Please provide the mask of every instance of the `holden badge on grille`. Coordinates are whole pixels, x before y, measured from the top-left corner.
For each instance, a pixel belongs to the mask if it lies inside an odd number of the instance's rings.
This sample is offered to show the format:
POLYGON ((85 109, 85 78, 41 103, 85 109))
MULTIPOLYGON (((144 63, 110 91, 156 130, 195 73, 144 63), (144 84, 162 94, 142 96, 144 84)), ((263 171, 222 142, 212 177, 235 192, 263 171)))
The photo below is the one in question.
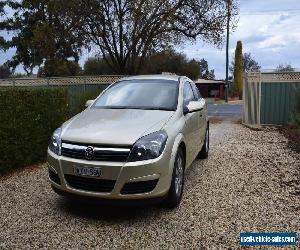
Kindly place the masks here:
POLYGON ((94 154, 94 148, 90 146, 88 147, 87 147, 85 151, 85 155, 86 159, 91 160, 93 158, 94 154))

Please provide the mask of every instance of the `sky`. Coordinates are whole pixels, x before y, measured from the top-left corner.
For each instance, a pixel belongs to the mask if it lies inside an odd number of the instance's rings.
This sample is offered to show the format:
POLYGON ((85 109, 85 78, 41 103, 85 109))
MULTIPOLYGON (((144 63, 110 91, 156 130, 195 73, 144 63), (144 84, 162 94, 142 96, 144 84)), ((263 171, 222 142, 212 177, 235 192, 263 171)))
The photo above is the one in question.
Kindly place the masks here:
MULTIPOLYGON (((243 44, 243 52, 250 53, 256 59, 263 69, 274 69, 280 64, 290 64, 295 68, 300 68, 300 0, 239 0, 239 20, 236 30, 230 34, 229 56, 231 61, 234 56, 235 47, 238 40, 241 40, 243 44)), ((219 49, 198 40, 193 43, 186 43, 177 50, 185 53, 188 57, 198 59, 205 58, 208 62, 210 68, 215 70, 216 79, 225 79, 225 54, 226 56, 225 45, 219 49)), ((13 55, 15 50, 11 49, 5 53, 0 52, 0 65, 13 55)), ((79 64, 83 65, 84 61, 95 54, 95 51, 83 54, 79 64)), ((22 72, 21 67, 17 67, 17 71, 22 72)))
MULTIPOLYGON (((239 5, 240 9, 239 20, 236 30, 230 34, 230 43, 229 50, 230 62, 234 56, 234 53, 237 41, 241 40, 243 44, 243 52, 250 53, 256 59, 263 69, 274 69, 280 64, 290 64, 295 68, 300 68, 300 0, 240 0, 239 5)), ((208 44, 203 44, 200 40, 193 44, 186 44, 182 50, 186 53, 188 57, 197 59, 204 58, 207 60, 210 68, 215 70, 216 79, 224 79, 226 70, 226 54, 225 45, 220 49, 214 47, 208 44)))

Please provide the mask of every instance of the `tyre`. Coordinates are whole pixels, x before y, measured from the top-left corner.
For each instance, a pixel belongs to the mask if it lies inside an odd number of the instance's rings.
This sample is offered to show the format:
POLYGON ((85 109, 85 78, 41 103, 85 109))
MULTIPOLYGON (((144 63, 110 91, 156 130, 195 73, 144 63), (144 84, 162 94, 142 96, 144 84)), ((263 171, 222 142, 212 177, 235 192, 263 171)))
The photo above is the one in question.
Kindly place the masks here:
POLYGON ((197 157, 199 159, 206 159, 208 157, 209 147, 209 124, 207 124, 207 130, 206 128, 205 138, 202 148, 197 157))
POLYGON ((171 185, 166 199, 164 202, 165 207, 170 209, 174 208, 178 206, 182 198, 184 183, 184 179, 185 159, 184 154, 182 149, 180 148, 179 148, 176 155, 172 176, 171 185))

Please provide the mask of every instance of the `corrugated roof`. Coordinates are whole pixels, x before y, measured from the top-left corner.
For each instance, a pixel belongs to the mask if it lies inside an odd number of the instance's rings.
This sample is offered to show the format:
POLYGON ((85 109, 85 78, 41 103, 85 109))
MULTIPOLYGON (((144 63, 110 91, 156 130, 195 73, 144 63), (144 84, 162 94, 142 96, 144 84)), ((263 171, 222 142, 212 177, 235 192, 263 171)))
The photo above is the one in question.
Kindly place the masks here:
POLYGON ((220 80, 212 80, 202 79, 198 79, 194 82, 197 84, 217 84, 224 83, 224 81, 220 80))

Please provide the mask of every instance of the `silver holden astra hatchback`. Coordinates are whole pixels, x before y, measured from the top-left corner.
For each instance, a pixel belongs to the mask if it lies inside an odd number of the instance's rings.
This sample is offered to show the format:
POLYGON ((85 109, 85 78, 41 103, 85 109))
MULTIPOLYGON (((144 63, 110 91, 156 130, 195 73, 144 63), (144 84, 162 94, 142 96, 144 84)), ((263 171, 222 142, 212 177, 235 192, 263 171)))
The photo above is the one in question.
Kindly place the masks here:
POLYGON ((176 207, 180 202, 182 197, 184 184, 184 173, 196 158, 207 158, 209 149, 209 125, 206 102, 201 96, 194 82, 187 77, 172 75, 151 75, 124 78, 111 85, 94 100, 87 101, 85 110, 64 123, 52 136, 48 150, 49 179, 54 191, 62 195, 93 197, 103 201, 117 201, 122 204, 132 201, 160 201, 170 208, 176 207))

